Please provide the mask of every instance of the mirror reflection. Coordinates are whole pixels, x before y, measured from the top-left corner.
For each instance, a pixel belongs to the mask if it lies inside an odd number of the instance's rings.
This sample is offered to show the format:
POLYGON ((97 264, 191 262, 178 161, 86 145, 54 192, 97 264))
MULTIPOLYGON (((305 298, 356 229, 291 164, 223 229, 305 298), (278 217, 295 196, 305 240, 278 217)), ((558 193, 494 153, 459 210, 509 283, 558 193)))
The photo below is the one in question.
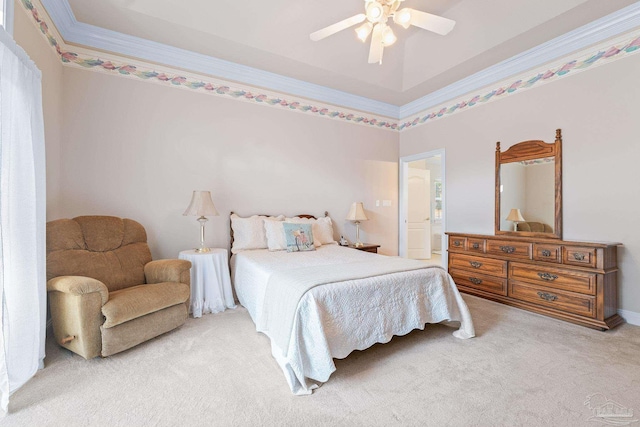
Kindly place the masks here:
POLYGON ((500 164, 500 231, 520 231, 546 233, 554 233, 555 211, 555 157, 544 158, 500 164))

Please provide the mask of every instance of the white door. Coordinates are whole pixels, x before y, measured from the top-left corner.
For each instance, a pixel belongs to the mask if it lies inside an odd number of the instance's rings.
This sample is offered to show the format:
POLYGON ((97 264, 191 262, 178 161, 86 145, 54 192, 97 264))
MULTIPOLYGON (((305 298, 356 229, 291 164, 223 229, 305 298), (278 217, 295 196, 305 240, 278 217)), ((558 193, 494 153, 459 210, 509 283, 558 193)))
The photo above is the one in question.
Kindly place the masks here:
POLYGON ((408 250, 407 254, 409 259, 431 259, 431 251, 430 184, 430 171, 408 167, 408 228, 407 232, 408 250))

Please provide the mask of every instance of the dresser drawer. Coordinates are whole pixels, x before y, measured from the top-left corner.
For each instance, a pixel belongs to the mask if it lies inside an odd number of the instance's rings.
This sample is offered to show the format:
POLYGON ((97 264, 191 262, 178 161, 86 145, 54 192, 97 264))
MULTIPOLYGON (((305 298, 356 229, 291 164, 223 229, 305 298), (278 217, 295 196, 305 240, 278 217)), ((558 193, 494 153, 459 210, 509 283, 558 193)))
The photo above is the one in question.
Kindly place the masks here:
POLYGON ((467 238, 463 237, 449 236, 449 249, 452 250, 466 250, 467 238))
POLYGON ((536 265, 525 264, 514 262, 509 263, 509 279, 520 280, 548 287, 592 295, 596 294, 596 274, 573 270, 536 265))
POLYGON ((532 243, 511 241, 489 240, 488 239, 486 253, 503 256, 508 256, 517 259, 532 259, 532 243))
POLYGON ((456 284, 458 285, 485 291, 499 295, 507 296, 507 279, 500 278, 456 269, 450 269, 450 273, 456 284))
POLYGON ((563 250, 563 263, 570 265, 576 265, 594 268, 596 267, 596 257, 597 257, 595 248, 587 247, 565 246, 563 250))
POLYGON ((558 245, 542 244, 534 244, 533 249, 533 259, 539 261, 544 261, 558 263, 562 263, 562 246, 558 245))
POLYGON ((467 249, 469 252, 473 252, 484 253, 485 251, 486 241, 485 239, 473 238, 468 238, 467 243, 467 249))
POLYGON ((567 292, 543 286, 540 286, 509 280, 509 296, 516 299, 533 303, 537 305, 551 308, 592 318, 596 316, 596 301, 595 297, 571 292, 567 292))
POLYGON ((498 260, 489 258, 477 257, 467 255, 451 253, 450 256, 450 267, 456 269, 462 269, 470 271, 476 271, 479 273, 492 275, 507 278, 507 261, 498 260))

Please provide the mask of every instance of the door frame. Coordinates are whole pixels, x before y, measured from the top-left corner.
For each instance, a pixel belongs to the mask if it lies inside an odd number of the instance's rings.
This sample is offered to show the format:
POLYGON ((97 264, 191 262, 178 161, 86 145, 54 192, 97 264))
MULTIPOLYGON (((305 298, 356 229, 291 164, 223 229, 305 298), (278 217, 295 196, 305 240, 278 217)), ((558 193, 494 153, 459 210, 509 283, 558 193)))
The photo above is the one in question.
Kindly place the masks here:
POLYGON ((439 155, 441 156, 442 186, 442 204, 444 211, 442 221, 442 261, 443 267, 447 268, 448 264, 448 260, 445 254, 448 248, 445 235, 447 210, 446 203, 446 171, 445 148, 438 149, 413 155, 402 157, 399 160, 399 243, 398 253, 400 257, 406 258, 408 250, 408 227, 407 223, 408 217, 408 164, 415 161, 422 160, 439 155))

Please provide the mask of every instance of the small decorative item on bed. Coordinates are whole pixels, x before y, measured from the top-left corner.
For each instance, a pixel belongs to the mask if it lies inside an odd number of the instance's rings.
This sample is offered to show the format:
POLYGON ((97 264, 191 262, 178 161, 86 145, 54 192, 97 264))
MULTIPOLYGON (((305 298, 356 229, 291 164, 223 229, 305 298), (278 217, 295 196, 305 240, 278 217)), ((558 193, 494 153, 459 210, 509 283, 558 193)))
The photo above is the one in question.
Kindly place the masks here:
MULTIPOLYGON (((417 261, 353 250, 340 246, 334 241, 331 220, 328 216, 318 219, 309 215, 286 218, 282 216, 241 218, 234 214, 231 219, 232 249, 231 267, 234 285, 238 299, 247 310, 256 325, 256 330, 270 337, 272 354, 282 369, 293 394, 309 394, 322 382, 326 382, 335 369, 334 358, 345 358, 355 349, 366 349, 376 343, 386 343, 395 335, 404 335, 415 329, 424 329, 425 324, 449 321, 459 322, 461 327, 452 334, 458 338, 470 338, 475 334, 470 314, 452 279, 444 269, 417 261), (301 225, 309 225, 316 251, 301 251, 294 256, 287 252, 285 229, 302 230, 301 225), (245 238, 253 233, 252 243, 245 238), (282 229, 273 223, 282 223, 282 229)), ((308 239, 306 247, 314 247, 308 239)), ((298 239, 296 245, 302 245, 302 239, 298 239)))
POLYGON ((315 251, 314 241, 311 224, 306 224, 292 223, 284 222, 283 226, 287 247, 287 251, 290 252, 315 251))

